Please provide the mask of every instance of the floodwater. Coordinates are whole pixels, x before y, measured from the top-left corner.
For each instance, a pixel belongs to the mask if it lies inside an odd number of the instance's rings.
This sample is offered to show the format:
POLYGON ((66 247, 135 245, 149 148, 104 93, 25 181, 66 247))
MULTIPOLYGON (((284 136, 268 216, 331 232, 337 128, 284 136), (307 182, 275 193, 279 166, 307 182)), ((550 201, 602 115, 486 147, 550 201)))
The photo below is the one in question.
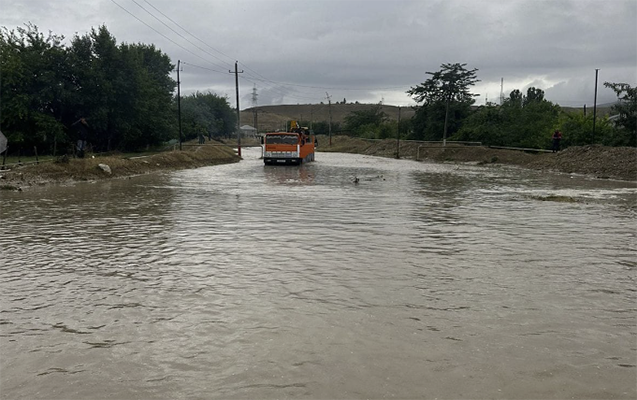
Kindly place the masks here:
POLYGON ((264 166, 257 149, 244 149, 241 163, 119 180, 0 193, 0 399, 261 399, 284 398, 333 399, 349 398, 490 399, 636 399, 637 374, 637 188, 635 184, 503 167, 421 163, 356 155, 319 153, 316 162, 301 166, 264 166))

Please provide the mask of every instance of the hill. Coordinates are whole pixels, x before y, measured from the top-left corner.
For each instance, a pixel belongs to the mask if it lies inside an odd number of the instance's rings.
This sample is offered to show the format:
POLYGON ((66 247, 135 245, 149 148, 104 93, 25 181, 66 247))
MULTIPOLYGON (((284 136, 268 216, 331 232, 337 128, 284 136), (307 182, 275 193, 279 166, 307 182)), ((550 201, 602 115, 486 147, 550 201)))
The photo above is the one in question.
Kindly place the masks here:
MULTIPOLYGON (((308 104, 286 105, 276 105, 260 106, 246 109, 241 111, 241 125, 255 125, 254 117, 256 109, 257 115, 257 127, 259 132, 272 131, 279 129, 284 129, 286 121, 293 120, 302 121, 309 124, 310 121, 315 122, 325 122, 329 121, 331 111, 332 123, 343 123, 345 117, 352 112, 364 110, 377 106, 377 104, 361 104, 352 103, 348 104, 308 104)), ((382 111, 392 120, 398 120, 399 107, 390 105, 382 105, 382 111)), ((401 120, 411 118, 414 114, 414 110, 410 107, 400 107, 401 120)))
MULTIPOLYGON (((331 113, 333 123, 343 123, 346 116, 352 112, 364 110, 377 106, 377 104, 359 104, 355 103, 345 104, 322 104, 273 105, 253 107, 241 111, 241 125, 257 126, 259 132, 273 131, 279 129, 285 129, 286 122, 291 120, 304 121, 304 123, 315 122, 327 122, 331 113), (255 110, 257 120, 255 125, 255 110)), ((382 105, 383 112, 388 115, 390 120, 398 120, 399 107, 390 105, 382 105)), ((593 107, 562 107, 563 111, 569 113, 582 113, 593 114, 593 107)), ((597 117, 603 117, 611 114, 611 104, 597 106, 597 117)), ((401 119, 410 119, 416 111, 410 107, 402 107, 400 111, 401 119)))
MULTIPOLYGON (((562 111, 569 113, 577 113, 584 114, 592 116, 594 112, 594 108, 591 106, 587 106, 586 108, 582 107, 568 107, 564 106, 566 107, 561 107, 562 111)), ((612 105, 597 105, 597 117, 602 118, 600 117, 610 116, 612 113, 612 105)))

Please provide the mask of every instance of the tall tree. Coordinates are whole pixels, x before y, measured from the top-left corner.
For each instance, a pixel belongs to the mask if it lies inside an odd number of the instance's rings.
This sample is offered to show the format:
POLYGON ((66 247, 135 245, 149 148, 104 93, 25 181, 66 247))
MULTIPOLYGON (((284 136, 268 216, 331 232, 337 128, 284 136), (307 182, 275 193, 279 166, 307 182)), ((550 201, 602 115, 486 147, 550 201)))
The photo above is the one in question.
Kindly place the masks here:
POLYGON ((615 124, 618 129, 614 142, 619 145, 637 146, 637 87, 632 87, 628 84, 624 83, 616 83, 604 82, 605 86, 612 89, 616 94, 619 102, 612 107, 613 112, 617 114, 617 118, 615 124))
POLYGON ((455 133, 459 128, 462 121, 469 113, 477 95, 470 92, 470 87, 479 81, 476 76, 477 69, 466 70, 466 64, 454 63, 456 64, 442 64, 440 71, 425 73, 432 76, 421 84, 411 88, 407 93, 417 102, 421 104, 416 111, 414 118, 414 131, 416 138, 424 138, 434 140, 442 138, 444 142, 449 133, 455 133))
POLYGON ((28 148, 33 146, 52 145, 64 135, 64 127, 60 120, 63 110, 63 103, 65 50, 61 43, 64 37, 50 33, 46 36, 38 30, 37 26, 28 23, 25 27, 19 27, 13 32, 3 28, 0 34, 0 65, 2 76, 2 125, 9 142, 28 148))
MULTIPOLYGON (((558 117, 560 110, 558 106, 544 99, 544 92, 540 89, 532 87, 527 90, 527 94, 523 95, 519 90, 513 90, 501 106, 492 105, 480 108, 468 118, 463 126, 453 138, 460 140, 480 141, 486 144, 494 145, 524 147, 533 148, 548 148, 552 132, 558 125, 558 117)), ((568 137, 564 144, 567 144, 568 137)))
POLYGON ((194 139, 201 133, 210 138, 214 137, 217 138, 228 135, 236 130, 236 114, 232 109, 226 97, 219 96, 210 92, 205 93, 197 92, 183 98, 181 103, 182 111, 182 127, 184 136, 186 140, 194 139))
POLYGON ((346 130, 356 133, 360 127, 368 125, 378 127, 389 118, 387 116, 384 112, 381 104, 375 104, 369 108, 356 111, 354 111, 345 116, 344 121, 346 130))
POLYGON ((175 85, 174 80, 170 77, 173 67, 168 57, 152 45, 138 44, 119 44, 104 25, 83 36, 77 36, 73 39, 69 52, 74 90, 71 96, 72 118, 87 117, 91 130, 91 141, 98 151, 115 150, 138 150, 163 142, 174 136, 176 116, 172 111, 172 95, 175 85))
POLYGON ((57 145, 69 144, 77 139, 72 124, 82 117, 86 118, 90 127, 88 141, 93 144, 95 150, 136 150, 165 141, 175 135, 175 115, 172 111, 172 93, 176 84, 170 75, 174 67, 168 57, 152 45, 136 44, 119 44, 104 25, 83 36, 75 36, 68 48, 62 45, 63 37, 51 34, 47 36, 39 32, 36 26, 28 24, 10 31, 3 27, 0 33, 0 67, 2 71, 2 128, 12 148, 37 146, 40 154, 48 150, 54 153, 57 145))
MULTIPOLYGON (((559 129, 563 134, 562 147, 587 145, 591 143, 593 124, 593 115, 590 113, 587 115, 580 112, 561 112, 559 118, 559 129)), ((613 145, 613 129, 607 117, 600 118, 598 117, 596 123, 596 137, 601 138, 602 144, 613 145)))

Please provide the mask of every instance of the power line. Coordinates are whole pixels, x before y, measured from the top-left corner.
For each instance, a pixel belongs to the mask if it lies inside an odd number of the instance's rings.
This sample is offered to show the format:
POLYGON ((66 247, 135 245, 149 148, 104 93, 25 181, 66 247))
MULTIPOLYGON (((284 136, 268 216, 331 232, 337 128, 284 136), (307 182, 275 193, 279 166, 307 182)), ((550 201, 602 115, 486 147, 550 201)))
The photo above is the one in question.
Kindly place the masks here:
POLYGON ((163 37, 168 40, 172 43, 186 51, 191 54, 207 62, 209 62, 209 61, 196 54, 168 37, 150 25, 145 22, 124 7, 119 4, 114 0, 110 1, 119 7, 127 13, 163 37))
MULTIPOLYGON (((277 82, 264 77, 260 78, 248 73, 253 80, 265 83, 270 83, 266 87, 288 97, 303 100, 317 100, 325 97, 321 95, 304 96, 302 95, 293 95, 287 92, 277 88, 278 87, 284 88, 287 87, 295 87, 317 89, 323 89, 324 87, 317 86, 303 85, 284 82, 277 82)), ((407 86, 396 86, 398 87, 382 88, 350 88, 328 87, 325 89, 347 91, 368 91, 391 90, 400 89, 405 90, 407 86)), ((240 78, 254 84, 254 82, 247 78, 244 77, 240 78)), ((242 66, 249 69, 246 65, 242 63, 242 66)), ((251 70, 260 76, 256 71, 251 70)))
POLYGON ((193 64, 189 62, 182 61, 181 64, 184 65, 188 65, 197 68, 214 72, 226 75, 226 72, 224 72, 201 66, 199 65, 193 64))
MULTIPOLYGON (((265 88, 274 91, 283 96, 300 100, 314 100, 322 98, 320 97, 308 97, 295 95, 285 91, 273 86, 271 87, 266 86, 265 88)), ((223 74, 227 74, 224 72, 202 66, 185 61, 181 61, 181 65, 186 65, 205 70, 213 72, 223 74)), ((256 83, 241 76, 239 78, 246 81, 256 85, 256 83)))
MULTIPOLYGON (((291 98, 304 101, 305 100, 316 100, 322 98, 322 97, 315 96, 311 97, 299 95, 292 94, 283 87, 280 88, 275 85, 264 85, 265 89, 271 90, 281 95, 281 96, 285 96, 291 98)), ((249 79, 242 76, 241 79, 251 83, 256 84, 255 82, 249 79)), ((260 81, 265 81, 260 79, 254 79, 260 81)))
MULTIPOLYGON (((187 42, 201 51, 218 60, 222 62, 226 62, 216 56, 203 49, 195 44, 178 32, 176 31, 141 5, 135 0, 130 0, 135 4, 162 24, 180 37, 187 42)), ((227 65, 222 66, 211 62, 211 64, 215 65, 224 69, 228 67, 227 65)), ((149 3, 151 6, 153 5, 149 3)))
POLYGON ((182 26, 165 14, 160 10, 149 2, 148 0, 144 0, 144 1, 163 16, 173 23, 178 27, 191 36, 209 48, 218 53, 228 58, 229 59, 234 60, 235 58, 227 55, 215 48, 211 46, 184 28, 182 26))
POLYGON ((397 86, 393 87, 377 88, 358 88, 328 87, 296 84, 285 82, 280 82, 269 79, 247 67, 244 63, 240 64, 246 69, 254 72, 261 77, 261 79, 255 78, 253 79, 260 80, 270 82, 278 85, 300 87, 315 89, 326 90, 356 91, 363 91, 386 90, 409 89, 410 85, 397 86))
MULTIPOLYGON (((409 86, 401 86, 382 88, 356 88, 328 87, 298 84, 286 82, 280 82, 269 79, 246 65, 242 63, 242 67, 251 72, 245 73, 255 80, 265 84, 265 88, 280 94, 281 96, 304 101, 322 99, 323 97, 318 95, 306 96, 299 94, 291 94, 289 88, 299 88, 329 90, 352 91, 371 91, 404 89, 409 86)), ((210 61, 183 46, 145 22, 130 11, 115 1, 116 0, 110 0, 116 5, 137 20, 170 42, 194 56, 214 66, 225 69, 226 67, 210 61)), ((139 7, 181 38, 202 52, 222 62, 226 62, 197 45, 169 26, 158 17, 140 4, 135 0, 131 0, 139 7)), ((147 0, 142 0, 147 4, 186 33, 216 52, 230 59, 231 57, 209 45, 190 32, 160 10, 147 0)), ((187 63, 193 67, 218 73, 224 73, 224 72, 194 64, 187 63)), ((253 81, 242 76, 241 78, 256 85, 253 81)))

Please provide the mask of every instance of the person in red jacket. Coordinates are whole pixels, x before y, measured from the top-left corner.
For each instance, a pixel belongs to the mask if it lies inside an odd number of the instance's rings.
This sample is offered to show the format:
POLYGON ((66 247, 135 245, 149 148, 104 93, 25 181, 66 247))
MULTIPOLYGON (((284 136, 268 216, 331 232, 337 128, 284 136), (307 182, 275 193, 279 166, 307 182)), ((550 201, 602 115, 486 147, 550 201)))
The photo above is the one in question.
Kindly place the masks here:
POLYGON ((553 152, 557 152, 560 151, 560 144, 562 137, 562 135, 560 131, 558 130, 556 130, 553 135, 552 137, 553 143, 553 149, 552 147, 553 152))

